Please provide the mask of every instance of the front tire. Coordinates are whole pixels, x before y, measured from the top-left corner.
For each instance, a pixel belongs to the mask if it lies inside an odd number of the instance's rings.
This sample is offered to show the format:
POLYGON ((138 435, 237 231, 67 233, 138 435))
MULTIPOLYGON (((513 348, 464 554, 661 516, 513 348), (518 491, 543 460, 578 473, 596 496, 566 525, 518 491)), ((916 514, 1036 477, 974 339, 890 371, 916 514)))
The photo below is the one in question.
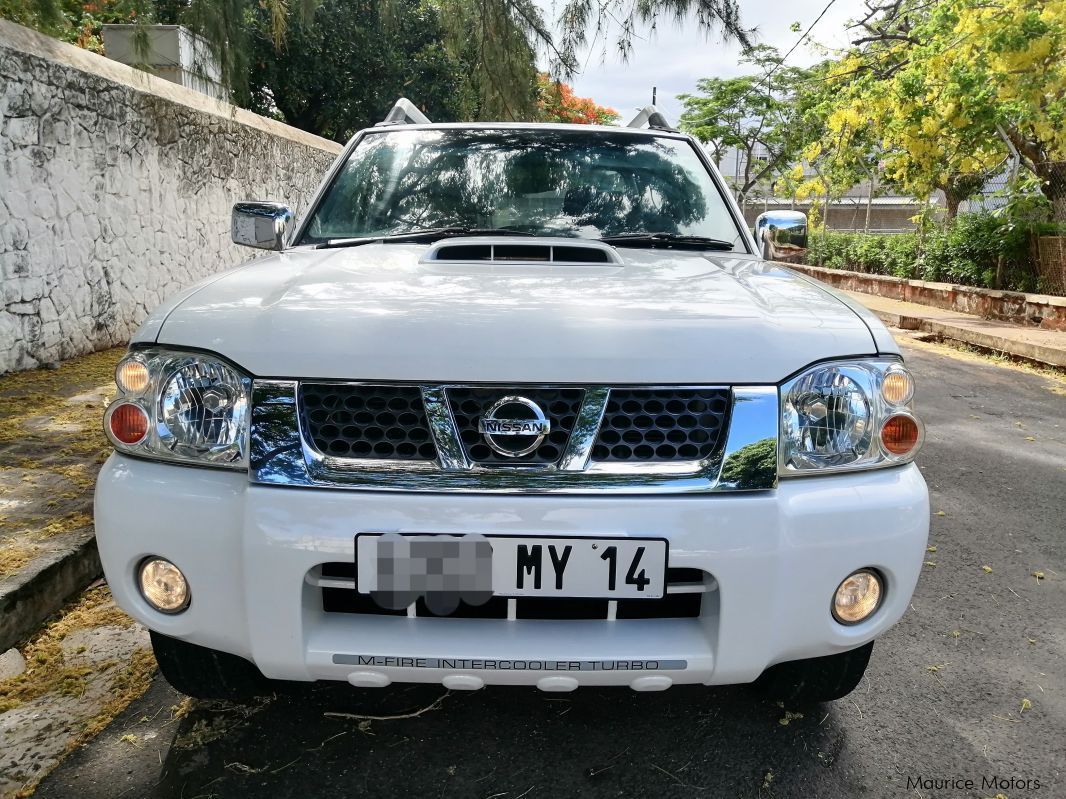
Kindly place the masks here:
POLYGON ((866 670, 873 648, 873 641, 861 647, 833 655, 781 663, 770 667, 752 685, 754 690, 767 698, 777 701, 799 704, 809 704, 837 700, 851 693, 860 682, 866 670))
POLYGON ((218 651, 150 631, 152 647, 161 672, 166 680, 178 691, 193 698, 202 699, 239 701, 251 699, 269 692, 267 681, 254 664, 236 655, 218 651))

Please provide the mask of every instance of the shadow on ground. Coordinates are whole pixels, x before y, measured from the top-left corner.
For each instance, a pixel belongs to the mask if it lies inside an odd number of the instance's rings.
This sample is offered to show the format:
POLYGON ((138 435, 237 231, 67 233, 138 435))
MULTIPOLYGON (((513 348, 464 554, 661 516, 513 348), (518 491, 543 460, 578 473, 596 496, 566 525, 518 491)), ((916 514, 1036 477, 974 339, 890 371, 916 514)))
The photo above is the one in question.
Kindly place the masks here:
POLYGON ((800 718, 773 703, 759 701, 744 689, 675 688, 664 694, 638 694, 630 691, 585 689, 570 695, 543 694, 533 689, 492 688, 473 693, 446 692, 433 686, 402 686, 374 692, 356 691, 344 685, 299 686, 255 707, 196 702, 180 720, 172 720, 172 706, 181 699, 158 677, 150 692, 94 744, 113 751, 73 755, 37 795, 96 797, 138 796, 160 798, 321 796, 341 791, 358 797, 463 796, 504 799, 539 796, 697 795, 773 796, 775 775, 786 769, 792 789, 805 784, 817 795, 828 772, 843 744, 843 733, 830 706, 811 708, 800 718), (329 715, 408 716, 383 721, 329 715))

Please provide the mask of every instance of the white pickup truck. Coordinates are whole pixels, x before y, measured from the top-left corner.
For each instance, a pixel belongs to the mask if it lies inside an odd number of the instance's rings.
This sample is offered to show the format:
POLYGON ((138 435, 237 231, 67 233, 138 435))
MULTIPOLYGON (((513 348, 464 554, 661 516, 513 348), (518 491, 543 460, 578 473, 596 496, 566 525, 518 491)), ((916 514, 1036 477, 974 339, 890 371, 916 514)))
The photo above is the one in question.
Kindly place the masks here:
POLYGON ((202 281, 153 312, 116 370, 119 393, 103 422, 116 450, 99 474, 95 523, 103 565, 117 603, 149 629, 162 672, 177 689, 193 696, 240 698, 270 689, 270 680, 338 680, 361 688, 415 681, 465 690, 500 683, 564 692, 586 685, 662 690, 674 684, 751 684, 779 700, 826 701, 846 695, 864 674, 874 640, 903 616, 918 578, 928 533, 928 490, 913 461, 925 433, 912 408, 913 382, 888 331, 864 308, 767 258, 805 246, 806 220, 794 212, 764 214, 752 235, 721 177, 698 143, 647 108, 632 127, 527 124, 432 124, 403 100, 383 123, 351 139, 300 222, 279 203, 239 203, 232 218, 233 241, 278 252, 202 281))

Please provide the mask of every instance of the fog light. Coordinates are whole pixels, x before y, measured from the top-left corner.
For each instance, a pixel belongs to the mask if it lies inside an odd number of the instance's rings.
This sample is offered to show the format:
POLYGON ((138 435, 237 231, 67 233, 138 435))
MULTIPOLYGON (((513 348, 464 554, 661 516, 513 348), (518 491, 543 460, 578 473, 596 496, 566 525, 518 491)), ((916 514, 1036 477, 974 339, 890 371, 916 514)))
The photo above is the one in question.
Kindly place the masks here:
POLYGON ((165 559, 152 557, 143 561, 139 569, 139 586, 143 597, 153 608, 161 612, 171 614, 181 612, 188 606, 190 597, 187 582, 182 572, 173 564, 165 559))
POLYGON ((862 569, 851 574, 840 584, 835 593, 832 610, 834 618, 842 624, 856 624, 871 616, 879 607, 883 593, 881 579, 876 573, 868 569, 862 569))

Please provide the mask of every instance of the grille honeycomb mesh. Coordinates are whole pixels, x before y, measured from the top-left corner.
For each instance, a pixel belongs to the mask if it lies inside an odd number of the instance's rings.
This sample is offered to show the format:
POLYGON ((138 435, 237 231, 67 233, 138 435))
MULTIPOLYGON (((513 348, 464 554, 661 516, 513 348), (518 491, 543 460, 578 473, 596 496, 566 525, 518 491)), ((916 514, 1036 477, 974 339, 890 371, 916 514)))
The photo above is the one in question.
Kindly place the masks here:
MULTIPOLYGON (((302 383, 300 394, 300 408, 307 437, 321 453, 335 457, 377 460, 435 460, 437 456, 419 386, 365 385, 302 383)), ((656 389, 612 388, 592 454, 593 462, 662 462, 697 460, 711 457, 718 449, 727 420, 730 395, 729 389, 671 388, 656 389)), ((493 465, 543 465, 557 463, 564 452, 584 398, 583 388, 449 387, 447 396, 461 441, 473 463, 493 465), (488 446, 478 428, 478 421, 498 399, 516 393, 538 404, 551 421, 551 432, 534 452, 514 459, 497 453, 488 446)))
POLYGON ((558 461, 566 447, 584 396, 584 389, 523 388, 519 387, 498 388, 452 387, 447 390, 448 399, 460 438, 470 459, 478 464, 509 465, 552 464, 558 461), (542 409, 551 422, 551 431, 538 448, 528 455, 517 457, 502 457, 488 446, 478 428, 478 421, 498 400, 510 395, 519 395, 533 401, 542 409))
POLYGON ((621 388, 612 389, 592 455, 594 461, 666 462, 705 459, 716 451, 728 414, 730 391, 726 389, 640 389, 621 388))
POLYGON ((300 394, 301 407, 307 436, 322 454, 343 458, 410 460, 434 460, 438 455, 432 439, 420 389, 414 386, 361 385, 302 383, 300 394))

